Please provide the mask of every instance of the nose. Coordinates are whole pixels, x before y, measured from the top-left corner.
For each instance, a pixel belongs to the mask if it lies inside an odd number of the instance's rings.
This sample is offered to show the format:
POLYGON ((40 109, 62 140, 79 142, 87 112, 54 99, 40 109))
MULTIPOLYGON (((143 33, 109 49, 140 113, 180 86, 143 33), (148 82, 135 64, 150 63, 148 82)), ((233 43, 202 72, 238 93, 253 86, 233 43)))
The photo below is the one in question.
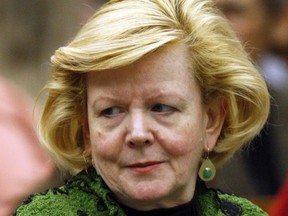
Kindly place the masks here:
POLYGON ((129 120, 128 126, 127 127, 126 142, 129 146, 130 147, 134 147, 146 145, 151 145, 153 142, 154 137, 152 132, 151 125, 149 125, 149 121, 148 118, 150 117, 145 116, 145 114, 141 112, 136 112, 132 114, 131 113, 129 120))

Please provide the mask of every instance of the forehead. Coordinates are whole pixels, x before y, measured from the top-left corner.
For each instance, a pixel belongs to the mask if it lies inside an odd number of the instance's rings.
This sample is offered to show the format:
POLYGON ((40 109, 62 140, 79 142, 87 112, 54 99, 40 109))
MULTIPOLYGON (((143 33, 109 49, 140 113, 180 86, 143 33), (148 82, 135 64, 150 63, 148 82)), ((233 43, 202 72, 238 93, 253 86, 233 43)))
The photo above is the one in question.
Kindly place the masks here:
POLYGON ((163 103, 168 102, 177 101, 184 106, 189 106, 195 103, 197 104, 201 104, 202 96, 201 90, 198 84, 195 80, 193 70, 190 66, 188 50, 182 46, 168 46, 168 47, 160 50, 149 55, 130 65, 115 69, 88 73, 87 86, 87 102, 90 107, 96 104, 106 103, 110 105, 111 103, 128 104, 148 104, 156 100, 163 103))
POLYGON ((88 73, 88 83, 100 86, 109 83, 120 84, 118 83, 127 82, 134 83, 149 80, 156 80, 158 79, 162 81, 167 80, 167 81, 175 79, 179 74, 185 71, 186 75, 192 77, 192 69, 190 63, 190 57, 187 47, 184 45, 176 43, 178 44, 171 44, 161 48, 154 52, 147 55, 143 57, 139 60, 129 65, 125 66, 115 69, 110 69, 102 71, 96 72, 92 72, 88 73))

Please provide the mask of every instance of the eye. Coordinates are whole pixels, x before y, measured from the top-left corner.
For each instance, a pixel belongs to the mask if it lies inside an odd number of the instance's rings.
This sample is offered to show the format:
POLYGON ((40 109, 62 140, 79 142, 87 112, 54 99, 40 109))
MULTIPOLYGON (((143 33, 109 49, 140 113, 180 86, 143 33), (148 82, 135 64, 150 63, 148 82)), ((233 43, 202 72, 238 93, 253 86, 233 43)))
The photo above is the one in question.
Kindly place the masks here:
POLYGON ((176 110, 175 109, 175 108, 168 105, 160 104, 155 104, 152 108, 151 110, 154 112, 165 113, 171 113, 176 110))
POLYGON ((102 111, 101 110, 101 115, 107 117, 112 117, 117 115, 124 112, 123 111, 120 107, 118 107, 114 106, 116 107, 111 107, 107 108, 102 111))

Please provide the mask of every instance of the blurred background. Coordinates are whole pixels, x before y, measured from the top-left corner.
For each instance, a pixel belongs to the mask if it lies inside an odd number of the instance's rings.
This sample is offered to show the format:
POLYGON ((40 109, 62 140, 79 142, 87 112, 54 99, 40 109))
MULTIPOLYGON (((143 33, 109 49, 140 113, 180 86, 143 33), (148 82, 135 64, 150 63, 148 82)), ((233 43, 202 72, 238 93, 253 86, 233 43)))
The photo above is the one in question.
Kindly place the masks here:
MULTIPOLYGON (((224 191, 237 194, 245 197, 261 205, 261 207, 268 211, 272 205, 274 199, 281 191, 288 173, 288 109, 288 0, 215 0, 216 6, 230 22, 232 27, 246 49, 252 60, 264 77, 267 83, 271 97, 271 109, 270 116, 266 125, 259 136, 254 139, 250 145, 238 152, 234 158, 221 169, 219 171, 213 184, 224 191)), ((278 213, 273 215, 286 215, 287 211, 282 211, 282 214, 278 213)), ((288 209, 288 194, 285 203, 288 209)))
POLYGON ((0 211, 0 216, 6 216, 11 215, 16 207, 26 198, 32 193, 44 191, 48 188, 62 185, 64 177, 59 174, 57 169, 51 159, 43 149, 36 135, 36 123, 38 119, 38 112, 33 113, 33 108, 35 100, 39 93, 50 77, 50 58, 56 49, 67 44, 86 21, 104 1, 97 0, 0 0, 0 7, 0 124, 0 211))
POLYGON ((12 80, 26 91, 30 96, 35 96, 45 83, 49 77, 50 71, 50 57, 56 49, 68 43, 86 20, 89 16, 93 14, 99 5, 106 1, 96 0, 15 0, 1 0, 0 5, 0 27, 1 31, 0 38, 0 74, 5 77, 12 80))
MULTIPOLYGON (((262 207, 271 203, 272 198, 276 196, 281 189, 288 172, 288 60, 288 0, 215 0, 216 6, 231 23, 232 27, 243 43, 252 59, 262 73, 266 80, 272 96, 271 115, 268 123, 258 138, 254 140, 250 146, 242 151, 232 159, 230 164, 223 167, 212 185, 228 192, 253 199, 261 198, 259 202, 265 202, 265 196, 268 201, 262 207)), ((50 77, 50 58, 56 49, 67 44, 86 21, 106 0, 0 0, 0 77, 12 83, 20 89, 21 95, 25 95, 33 101, 50 77)))

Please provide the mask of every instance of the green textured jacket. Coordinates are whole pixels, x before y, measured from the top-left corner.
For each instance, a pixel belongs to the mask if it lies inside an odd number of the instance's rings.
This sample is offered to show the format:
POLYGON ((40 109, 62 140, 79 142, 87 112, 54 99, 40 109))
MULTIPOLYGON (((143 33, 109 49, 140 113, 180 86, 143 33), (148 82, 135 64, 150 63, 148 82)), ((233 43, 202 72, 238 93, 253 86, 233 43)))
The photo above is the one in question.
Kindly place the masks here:
MULTIPOLYGON (((111 192, 102 179, 96 172, 94 168, 91 168, 86 171, 83 171, 67 181, 64 186, 58 188, 50 189, 42 193, 38 193, 31 196, 26 199, 19 208, 15 211, 14 215, 21 216, 41 215, 42 216, 75 216, 73 215, 84 216, 92 215, 99 216, 124 216, 125 213, 113 198, 112 192, 111 192)), ((203 182, 199 181, 196 188, 196 192, 193 199, 197 215, 202 216, 222 216, 226 215, 231 216, 244 215, 252 215, 254 216, 267 215, 264 211, 247 200, 233 195, 225 194, 217 190, 211 189, 207 189, 203 182)))

